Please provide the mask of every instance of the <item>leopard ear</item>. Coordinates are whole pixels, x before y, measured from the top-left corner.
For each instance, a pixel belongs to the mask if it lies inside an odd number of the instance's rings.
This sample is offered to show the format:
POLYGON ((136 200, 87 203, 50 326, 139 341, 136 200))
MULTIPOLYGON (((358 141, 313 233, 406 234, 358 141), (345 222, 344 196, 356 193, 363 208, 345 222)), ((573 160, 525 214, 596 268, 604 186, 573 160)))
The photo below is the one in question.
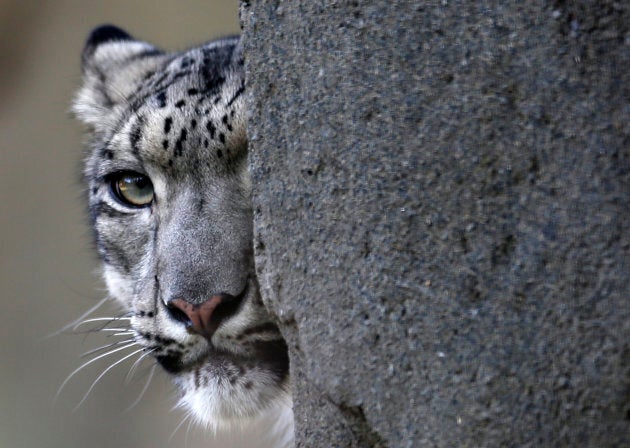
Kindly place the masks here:
POLYGON ((127 100, 137 89, 139 84, 146 75, 157 67, 162 60, 163 52, 150 44, 135 39, 125 31, 112 25, 103 25, 94 29, 90 34, 86 42, 82 55, 83 84, 76 97, 73 106, 73 111, 79 119, 98 130, 102 126, 106 126, 109 117, 117 106, 126 104, 127 100))

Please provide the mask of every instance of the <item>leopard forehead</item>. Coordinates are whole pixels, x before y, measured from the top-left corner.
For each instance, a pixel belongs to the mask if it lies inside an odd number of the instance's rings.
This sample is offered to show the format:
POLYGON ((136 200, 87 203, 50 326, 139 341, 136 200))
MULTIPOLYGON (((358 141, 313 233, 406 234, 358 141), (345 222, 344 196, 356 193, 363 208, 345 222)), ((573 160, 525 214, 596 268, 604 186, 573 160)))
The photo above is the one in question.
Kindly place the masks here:
POLYGON ((124 107, 117 107, 116 124, 94 148, 92 163, 87 167, 94 169, 96 175, 113 170, 128 169, 138 169, 140 164, 141 171, 159 170, 168 172, 173 175, 231 170, 242 163, 247 148, 243 102, 244 83, 241 72, 233 70, 220 71, 215 65, 220 62, 222 53, 213 48, 193 49, 184 54, 166 61, 156 69, 145 74, 136 92, 124 100, 124 107))

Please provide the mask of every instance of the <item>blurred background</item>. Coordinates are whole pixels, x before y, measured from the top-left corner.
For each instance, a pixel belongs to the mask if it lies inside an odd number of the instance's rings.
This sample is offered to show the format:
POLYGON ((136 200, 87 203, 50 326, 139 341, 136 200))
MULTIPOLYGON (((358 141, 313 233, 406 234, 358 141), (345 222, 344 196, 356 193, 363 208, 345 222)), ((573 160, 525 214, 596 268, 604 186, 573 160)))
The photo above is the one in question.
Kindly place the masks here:
MULTIPOLYGON (((95 363, 71 379, 55 401, 56 391, 71 372, 86 360, 80 354, 108 342, 103 335, 73 335, 65 333, 47 338, 97 303, 105 294, 97 274, 97 261, 93 253, 84 211, 80 171, 82 128, 68 113, 71 98, 80 81, 79 57, 85 38, 93 26, 106 22, 121 26, 133 35, 168 50, 179 50, 219 36, 238 32, 238 2, 234 0, 165 1, 17 0, 0 0, 0 399, 0 448, 72 447, 171 447, 226 446, 222 440, 201 442, 209 436, 196 429, 187 430, 187 422, 175 431, 185 416, 181 411, 173 409, 176 394, 163 373, 156 374, 141 402, 131 411, 125 412, 143 390, 151 362, 143 363, 128 385, 123 384, 131 364, 121 365, 109 371, 75 412, 74 408, 108 363, 95 363)), ((104 308, 95 315, 106 315, 112 312, 104 308)), ((240 446, 238 441, 228 446, 240 446)))

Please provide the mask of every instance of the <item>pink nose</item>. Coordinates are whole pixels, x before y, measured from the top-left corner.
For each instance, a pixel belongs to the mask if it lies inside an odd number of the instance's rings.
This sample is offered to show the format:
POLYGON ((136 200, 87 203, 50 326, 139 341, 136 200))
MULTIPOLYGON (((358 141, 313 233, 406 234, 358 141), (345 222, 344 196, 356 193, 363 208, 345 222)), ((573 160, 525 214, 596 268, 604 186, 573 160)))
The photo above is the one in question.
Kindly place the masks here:
MULTIPOLYGON (((184 313, 188 320, 187 324, 189 331, 199 334, 209 339, 216 330, 221 320, 211 319, 216 308, 226 299, 226 295, 221 294, 213 296, 206 301, 200 304, 192 304, 180 298, 172 300, 169 304, 169 308, 172 313, 176 308, 184 313)), ((177 319, 181 321, 186 319, 177 319)))

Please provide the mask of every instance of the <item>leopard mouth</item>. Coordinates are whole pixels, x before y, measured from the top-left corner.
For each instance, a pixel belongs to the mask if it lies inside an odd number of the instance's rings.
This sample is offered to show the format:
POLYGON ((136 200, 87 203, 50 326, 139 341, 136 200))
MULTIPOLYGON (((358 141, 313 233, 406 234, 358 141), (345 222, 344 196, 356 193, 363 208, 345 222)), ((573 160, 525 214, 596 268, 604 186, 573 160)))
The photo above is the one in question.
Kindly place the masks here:
POLYGON ((240 370, 255 368, 266 371, 278 377, 284 377, 288 374, 289 362, 287 345, 278 331, 278 337, 271 340, 255 342, 250 348, 250 354, 245 356, 218 349, 211 345, 197 358, 190 360, 186 360, 183 352, 167 350, 162 354, 154 355, 157 361, 165 371, 173 375, 181 375, 186 373, 210 368, 218 375, 227 366, 231 366, 240 370))
POLYGON ((193 371, 205 365, 214 364, 219 364, 223 361, 228 360, 233 361, 232 357, 229 353, 220 351, 210 347, 206 352, 197 358, 190 361, 185 362, 183 353, 175 352, 171 350, 167 350, 165 354, 160 354, 155 356, 156 360, 166 372, 175 375, 179 375, 189 371, 193 371))

